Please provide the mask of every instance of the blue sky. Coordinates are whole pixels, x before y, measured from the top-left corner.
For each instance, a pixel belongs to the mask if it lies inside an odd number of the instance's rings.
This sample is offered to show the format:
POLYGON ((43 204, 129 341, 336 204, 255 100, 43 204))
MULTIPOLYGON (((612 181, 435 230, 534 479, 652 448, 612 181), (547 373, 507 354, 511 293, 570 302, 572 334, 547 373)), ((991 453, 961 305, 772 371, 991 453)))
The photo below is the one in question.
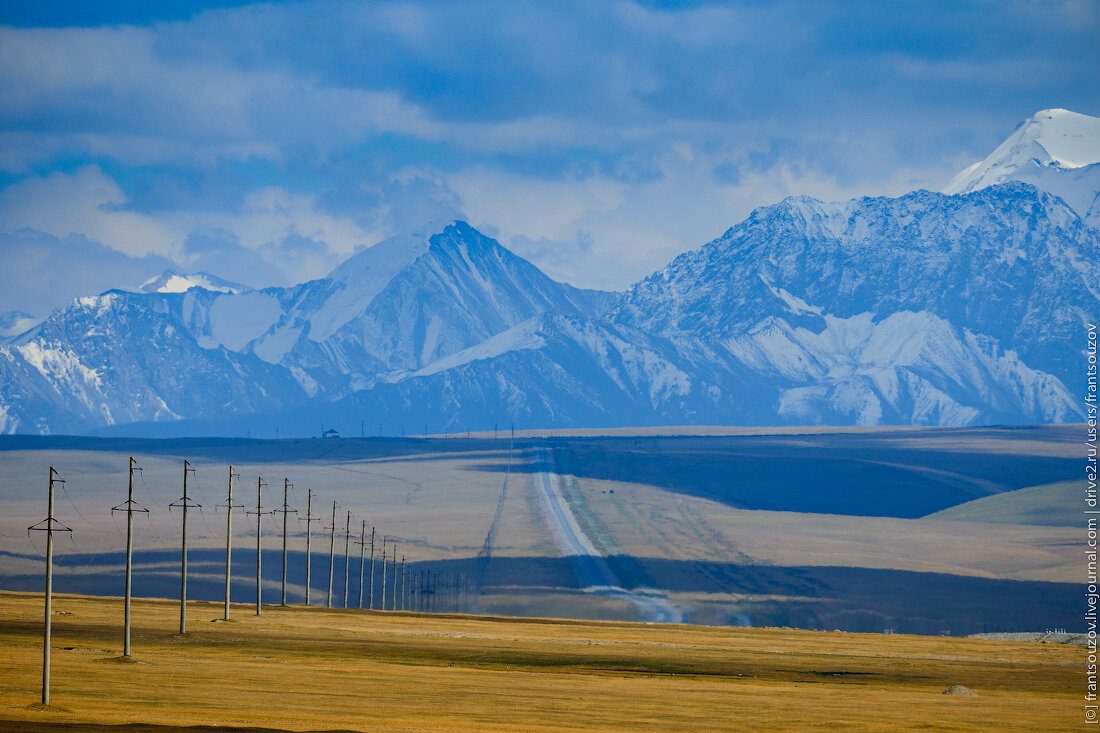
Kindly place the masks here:
POLYGON ((824 3, 474 2, 114 3, 5 3, 0 16, 0 311, 19 308, 38 315, 65 299, 110 287, 137 285, 148 271, 170 264, 260 286, 317 278, 357 249, 437 218, 461 216, 557 277, 583 286, 619 288, 725 231, 755 208, 797 193, 835 200, 942 187, 956 171, 985 156, 1025 117, 1052 106, 1100 116, 1100 6, 1093 2, 824 3), (46 271, 54 284, 47 294, 31 285, 46 271))

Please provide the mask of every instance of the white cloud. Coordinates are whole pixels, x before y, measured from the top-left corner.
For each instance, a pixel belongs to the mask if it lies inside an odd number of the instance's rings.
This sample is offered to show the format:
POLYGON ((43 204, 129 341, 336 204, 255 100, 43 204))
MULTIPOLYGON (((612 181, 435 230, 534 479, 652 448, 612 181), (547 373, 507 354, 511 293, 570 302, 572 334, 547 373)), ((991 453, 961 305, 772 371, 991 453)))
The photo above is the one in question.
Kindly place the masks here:
MULTIPOLYGON (((264 187, 248 194, 239 210, 224 212, 195 212, 144 214, 127 210, 127 198, 117 182, 93 164, 71 173, 26 178, 0 191, 0 220, 3 230, 9 233, 24 229, 37 230, 61 239, 76 234, 133 257, 154 254, 169 257, 187 268, 200 254, 189 250, 189 236, 215 230, 232 239, 236 245, 258 253, 267 262, 286 273, 286 284, 322 276, 358 248, 381 240, 386 232, 365 228, 348 216, 321 212, 315 195, 289 192, 277 187, 264 187)), ((215 267, 217 261, 205 258, 206 267, 215 267)))
POLYGON ((314 78, 263 68, 244 68, 197 59, 179 60, 158 53, 158 30, 128 27, 40 29, 0 28, 0 117, 17 123, 17 129, 7 129, 0 163, 10 170, 24 170, 32 161, 65 152, 106 155, 135 164, 187 161, 209 162, 213 158, 280 157, 290 145, 306 145, 326 151, 381 133, 397 133, 430 139, 446 138, 446 127, 428 119, 421 109, 404 101, 398 92, 321 84, 314 78), (20 150, 10 143, 32 137, 37 139, 20 150), (59 120, 79 120, 78 127, 54 122, 59 120), (38 129, 28 134, 27 125, 38 129))
POLYGON ((436 174, 457 196, 472 225, 492 234, 555 277, 583 287, 621 289, 668 263, 676 255, 710 241, 747 216, 754 208, 775 203, 789 195, 808 195, 828 201, 842 201, 862 195, 901 195, 928 180, 936 181, 948 171, 899 170, 889 181, 862 181, 841 185, 833 176, 796 161, 780 159, 760 170, 745 169, 734 183, 723 183, 712 176, 714 168, 745 152, 706 153, 679 140, 656 157, 656 174, 636 181, 622 180, 597 172, 574 174, 551 180, 476 167, 453 174, 436 174))
POLYGON ((985 155, 1041 95, 1045 107, 1087 99, 1080 71, 1095 67, 1095 8, 1078 0, 980 8, 942 8, 909 22, 813 2, 653 9, 632 2, 493 5, 342 2, 338 0, 214 9, 185 20, 138 27, 0 28, 0 169, 28 176, 0 191, 0 228, 32 227, 62 237, 74 231, 130 254, 157 252, 186 262, 269 262, 288 272, 287 279, 314 277, 354 250, 439 216, 463 215, 560 278, 590 286, 621 287, 719 234, 759 206, 799 193, 832 200, 942 186, 958 168, 985 155), (121 187, 98 167, 36 176, 75 159, 136 168, 133 206, 121 187), (191 250, 210 231, 225 239, 223 249, 191 250))
POLYGON ((463 209, 472 220, 508 232, 535 237, 560 238, 575 227, 583 218, 595 213, 608 213, 623 204, 623 184, 598 177, 572 177, 559 180, 546 180, 529 176, 522 176, 482 167, 473 167, 445 177, 446 183, 458 196, 463 209))
POLYGON ((0 192, 0 221, 7 232, 29 227, 62 238, 72 234, 79 234, 103 243, 116 250, 134 256, 150 254, 168 255, 180 238, 178 231, 157 219, 125 210, 127 199, 118 184, 94 164, 72 173, 55 173, 45 177, 30 177, 15 183, 0 192))

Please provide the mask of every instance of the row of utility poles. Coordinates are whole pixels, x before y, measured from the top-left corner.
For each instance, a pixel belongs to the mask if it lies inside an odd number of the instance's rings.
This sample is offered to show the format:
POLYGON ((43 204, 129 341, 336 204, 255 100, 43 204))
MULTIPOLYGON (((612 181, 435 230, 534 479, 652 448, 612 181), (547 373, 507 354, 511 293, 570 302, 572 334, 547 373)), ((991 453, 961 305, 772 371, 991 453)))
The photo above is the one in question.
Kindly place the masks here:
MULTIPOLYGON (((344 563, 343 608, 349 608, 351 541, 359 545, 358 608, 370 610, 375 610, 375 567, 377 558, 381 557, 381 590, 379 611, 461 612, 469 609, 475 586, 465 574, 444 574, 434 571, 413 569, 403 554, 398 561, 398 546, 382 534, 380 556, 376 552, 376 528, 372 525, 368 541, 366 519, 362 520, 358 540, 351 532, 352 512, 347 509, 343 533, 338 536, 344 540, 344 563)), ((54 517, 54 486, 65 482, 51 465, 49 473, 48 508, 47 518, 27 529, 47 532, 46 553, 45 611, 43 654, 42 704, 49 705, 53 561, 53 532, 73 532, 54 517)), ((255 508, 245 512, 256 517, 256 584, 255 615, 261 616, 263 607, 262 576, 262 516, 282 513, 282 549, 281 606, 287 606, 288 516, 298 511, 289 506, 289 491, 293 484, 284 477, 282 505, 269 511, 262 505, 263 489, 267 484, 262 477, 257 477, 255 508)), ((134 475, 143 471, 132 456, 129 461, 127 501, 111 508, 111 512, 125 512, 127 521, 124 594, 123 656, 131 657, 131 620, 134 514, 150 512, 134 500, 134 475)), ((188 510, 202 507, 188 495, 188 478, 196 473, 186 459, 183 466, 183 496, 168 506, 182 510, 179 634, 186 634, 188 561, 188 510)), ((217 507, 226 509, 226 533, 223 619, 229 620, 232 580, 233 510, 245 508, 234 501, 234 479, 241 479, 233 466, 229 466, 227 500, 217 507)), ((321 520, 312 513, 314 491, 308 488, 306 514, 298 519, 306 525, 305 605, 311 605, 312 524, 321 520)), ((329 530, 329 562, 326 606, 332 609, 338 504, 334 499, 329 530)))

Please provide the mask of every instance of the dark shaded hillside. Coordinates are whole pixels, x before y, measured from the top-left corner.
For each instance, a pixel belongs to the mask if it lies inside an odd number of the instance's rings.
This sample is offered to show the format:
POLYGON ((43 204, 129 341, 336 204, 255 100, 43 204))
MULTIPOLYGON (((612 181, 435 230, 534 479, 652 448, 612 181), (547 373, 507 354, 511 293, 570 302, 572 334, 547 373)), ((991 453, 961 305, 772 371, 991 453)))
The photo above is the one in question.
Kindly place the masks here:
MULTIPOLYGON (((552 440, 558 472, 584 478, 643 484, 717 501, 742 509, 915 518, 988 495, 1079 476, 1079 461, 1071 458, 987 452, 980 441, 991 436, 1030 439, 1073 428, 985 429, 925 432, 907 435, 916 440, 910 445, 899 445, 897 432, 837 435, 568 439, 552 440), (942 435, 953 435, 959 446, 950 452, 934 445, 942 435), (921 446, 922 435, 929 447, 921 446)), ((527 466, 512 470, 534 470, 527 466)))
MULTIPOLYGON (((745 600, 720 605, 703 602, 689 611, 689 619, 700 623, 766 626, 790 626, 812 629, 958 635, 983 632, 1032 630, 1052 627, 1079 628, 1079 588, 1073 584, 979 578, 945 574, 848 567, 786 567, 615 556, 607 559, 628 588, 657 587, 674 592, 750 595, 745 600)), ((577 589, 570 558, 536 558, 496 557, 490 562, 483 593, 544 593, 553 589, 577 589)), ((95 555, 68 554, 58 556, 55 592, 121 596, 123 553, 95 555)), ((178 552, 156 551, 135 553, 134 592, 139 597, 178 597, 178 552)), ((221 601, 223 591, 224 551, 200 549, 190 552, 189 596, 195 600, 221 601)), ((255 601, 254 552, 242 547, 234 555, 233 601, 243 603, 255 601)), ((444 576, 474 573, 475 558, 410 564, 411 571, 430 571, 444 576)), ((11 575, 0 578, 0 590, 40 591, 41 576, 11 575)), ((314 605, 324 604, 326 553, 314 553, 314 605)), ((287 570, 291 578, 304 578, 305 554, 291 551, 287 570)), ((334 572, 334 597, 337 607, 343 603, 343 557, 339 557, 334 572)), ((351 564, 350 605, 358 605, 358 560, 351 564)), ((278 603, 278 585, 265 582, 265 603, 278 603)), ((279 552, 264 550, 264 566, 279 568, 279 552)), ((302 602, 302 587, 292 583, 289 602, 302 602)), ((380 603, 381 584, 375 584, 375 607, 380 603)))

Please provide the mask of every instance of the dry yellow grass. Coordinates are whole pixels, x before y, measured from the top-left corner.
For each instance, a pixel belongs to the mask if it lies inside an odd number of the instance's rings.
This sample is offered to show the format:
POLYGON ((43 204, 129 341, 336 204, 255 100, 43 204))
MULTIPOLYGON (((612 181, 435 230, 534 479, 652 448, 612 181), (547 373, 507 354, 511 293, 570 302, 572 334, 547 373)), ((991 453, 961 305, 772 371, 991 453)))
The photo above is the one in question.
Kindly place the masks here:
POLYGON ((216 604, 192 604, 188 637, 174 634, 179 606, 168 600, 135 601, 134 665, 114 661, 120 650, 121 600, 64 596, 56 598, 53 710, 36 710, 40 669, 41 596, 0 592, 0 729, 49 731, 53 725, 141 725, 127 730, 169 730, 192 725, 253 726, 285 730, 543 731, 853 730, 1074 730, 1083 719, 1081 692, 1084 672, 1080 650, 1068 647, 965 639, 592 622, 450 617, 271 607, 258 619, 244 606, 235 608, 232 623, 211 623, 221 612, 216 604), (969 686, 978 697, 949 697, 940 693, 954 683, 969 686))
MULTIPOLYGON (((263 491, 263 504, 269 509, 282 502, 283 477, 293 482, 290 505, 304 515, 307 489, 315 489, 313 512, 329 521, 332 500, 339 502, 337 519, 342 530, 346 509, 354 512, 352 529, 358 534, 363 520, 402 545, 402 552, 419 561, 470 557, 479 551, 494 514, 505 473, 477 469, 506 463, 501 455, 472 452, 457 454, 402 455, 383 460, 339 457, 250 463, 229 458, 192 457, 191 497, 204 505, 202 515, 191 514, 189 537, 192 548, 224 547, 224 512, 214 508, 225 501, 228 464, 232 460, 241 477, 235 483, 234 500, 246 509, 256 506, 256 478, 262 475, 269 485, 263 491)), ((78 546, 65 541, 58 549, 67 552, 118 552, 124 521, 108 509, 126 498, 128 454, 121 452, 70 450, 26 451, 0 453, 0 507, 0 551, 31 554, 24 529, 40 519, 44 510, 46 470, 53 464, 69 482, 57 496, 57 513, 75 531, 78 546)), ((173 550, 178 546, 180 513, 166 509, 182 492, 182 457, 137 454, 144 471, 136 480, 135 499, 152 511, 135 519, 138 550, 173 550)), ((537 543, 553 547, 546 529, 518 516, 509 523, 518 529, 507 538, 508 552, 514 555, 542 554, 537 543)), ((233 527, 241 547, 254 547, 254 520, 237 511, 233 527)), ((264 548, 281 548, 277 519, 267 518, 264 548)), ((304 549, 305 526, 291 518, 291 550, 304 549)), ((314 542, 320 530, 314 525, 314 542)))

